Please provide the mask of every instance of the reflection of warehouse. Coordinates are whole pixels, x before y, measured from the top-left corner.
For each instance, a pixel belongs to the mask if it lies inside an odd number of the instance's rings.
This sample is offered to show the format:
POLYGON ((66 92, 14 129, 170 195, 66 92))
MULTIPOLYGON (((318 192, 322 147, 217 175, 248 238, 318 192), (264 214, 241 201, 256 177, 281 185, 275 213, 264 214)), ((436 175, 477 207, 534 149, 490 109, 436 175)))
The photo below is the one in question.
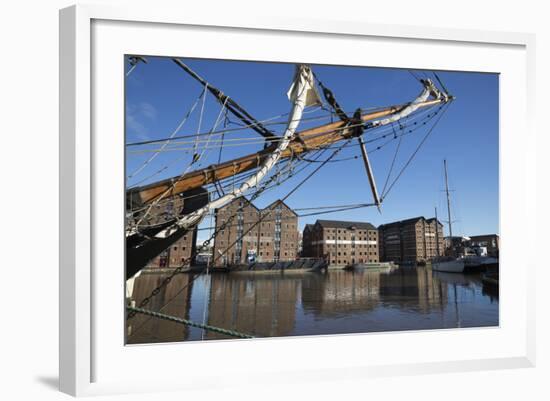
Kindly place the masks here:
POLYGON ((335 272, 325 277, 312 276, 302 282, 302 304, 305 311, 325 315, 372 311, 382 304, 403 305, 407 308, 413 308, 425 313, 435 310, 440 310, 447 305, 447 285, 442 283, 429 269, 398 269, 390 272, 363 271, 358 274, 351 274, 344 272, 335 272))
POLYGON ((306 257, 325 258, 330 265, 349 265, 357 263, 371 263, 379 261, 378 246, 378 230, 372 224, 365 222, 333 221, 332 220, 317 220, 315 224, 307 224, 303 233, 303 251, 302 256, 306 257))
POLYGON ((216 210, 216 230, 219 231, 215 238, 213 257, 215 266, 223 266, 229 264, 245 264, 255 261, 259 262, 290 261, 295 260, 297 255, 298 237, 297 226, 298 222, 296 213, 283 202, 278 200, 263 209, 259 209, 244 197, 240 197, 222 208, 216 210), (224 223, 230 221, 223 230, 219 230, 224 223))
POLYGON ((302 282, 302 304, 305 310, 323 314, 346 313, 357 311, 365 311, 374 309, 378 304, 379 300, 380 284, 380 272, 364 272, 361 274, 351 274, 344 272, 336 272, 326 276, 312 276, 302 282))
MULTIPOLYGON (((152 318, 145 315, 138 314, 131 319, 127 320, 127 343, 132 344, 182 341, 187 339, 189 334, 189 327, 167 320, 152 318)), ((162 308, 162 312, 179 318, 188 319, 190 306, 191 294, 193 287, 190 274, 178 274, 167 285, 161 288, 157 296, 152 297, 147 307, 153 310, 158 310, 162 308)), ((164 275, 153 273, 145 273, 134 278, 133 290, 131 296, 134 305, 138 305, 158 287, 164 279, 164 275)))
POLYGON ((431 269, 398 269, 386 275, 382 275, 380 281, 380 298, 382 302, 408 304, 404 301, 410 298, 410 303, 409 307, 417 308, 422 312, 428 312, 433 309, 439 310, 445 307, 447 302, 447 285, 441 283, 441 281, 435 277, 431 269))
MULTIPOLYGON (((301 279, 279 278, 271 276, 267 277, 249 277, 241 275, 217 275, 212 280, 208 308, 208 323, 213 326, 231 329, 263 337, 287 335, 293 330, 296 314, 296 304, 301 279)), ((206 338, 225 338, 225 336, 209 331, 206 338)))
POLYGON ((378 226, 380 241, 380 257, 382 261, 405 262, 421 262, 430 260, 437 255, 436 239, 439 238, 439 252, 442 256, 444 249, 443 225, 434 218, 426 219, 423 216, 386 224, 378 226))

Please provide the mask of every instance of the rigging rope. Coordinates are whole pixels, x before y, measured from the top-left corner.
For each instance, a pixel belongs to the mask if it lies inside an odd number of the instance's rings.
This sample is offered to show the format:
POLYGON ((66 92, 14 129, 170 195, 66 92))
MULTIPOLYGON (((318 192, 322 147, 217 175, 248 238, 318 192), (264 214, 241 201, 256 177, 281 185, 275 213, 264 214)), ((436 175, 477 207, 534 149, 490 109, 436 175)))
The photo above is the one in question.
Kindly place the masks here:
POLYGON ((434 76, 438 82, 441 86, 441 87, 445 93, 450 94, 449 92, 438 75, 434 70, 433 72, 432 72, 434 76))
MULTIPOLYGON (((296 217, 300 218, 304 217, 308 217, 321 215, 341 212, 345 211, 361 209, 376 206, 376 203, 363 203, 365 204, 342 205, 338 207, 327 207, 309 208, 311 209, 315 209, 320 210, 329 208, 333 210, 325 210, 314 212, 298 214, 296 216, 280 217, 281 221, 294 219, 296 217)), ((216 226, 211 226, 209 227, 205 227, 197 228, 197 231, 203 231, 210 230, 216 226)), ((239 224, 233 224, 229 225, 226 225, 225 228, 230 228, 237 227, 239 224)), ((272 222, 277 221, 274 219, 265 219, 261 222, 272 222)), ((292 209, 295 210, 307 210, 308 208, 304 208, 302 209, 292 209)))
MULTIPOLYGON (((402 133, 398 136, 401 142, 403 136, 410 134, 415 131, 423 127, 427 122, 427 120, 431 119, 436 116, 443 106, 440 106, 436 112, 432 113, 428 113, 426 118, 424 118, 426 121, 422 122, 422 124, 405 132, 405 128, 412 124, 416 125, 417 121, 408 125, 400 125, 402 133)), ((383 144, 379 146, 374 149, 369 151, 371 154, 376 151, 380 150, 387 145, 392 141, 396 139, 395 136, 395 131, 394 133, 394 137, 383 144)), ((380 135, 365 142, 367 143, 371 143, 382 139, 387 137, 387 133, 386 135, 380 135)), ((299 165, 302 161, 306 161, 310 163, 323 162, 323 161, 317 159, 315 160, 310 159, 308 160, 301 160, 304 158, 299 158, 300 160, 299 165)), ((358 146, 360 145, 354 144, 349 143, 344 145, 345 148, 358 146)), ((243 173, 240 177, 248 177, 255 173, 253 172, 251 173, 243 173)), ((321 143, 321 149, 332 149, 337 148, 332 146, 324 147, 323 148, 321 143)), ((283 183, 290 178, 290 175, 283 180, 283 183)), ((215 192, 215 191, 209 191, 209 195, 215 192)), ((272 185, 269 189, 270 189, 278 185, 272 185)), ((331 162, 335 162, 338 160, 331 160, 331 162)), ((242 179, 239 179, 239 183, 243 181, 242 179)), ((343 159, 338 159, 341 161, 346 161, 343 159)), ((301 172, 304 168, 303 168, 297 172, 301 172)), ((143 227, 145 225, 141 224, 139 225, 143 227)), ((216 192, 220 192, 217 188, 216 192)), ((229 184, 225 187, 228 188, 229 184)), ((393 130, 393 126, 391 129, 393 130)))
MULTIPOLYGON (((382 194, 381 199, 385 199, 385 198, 394 186, 398 180, 402 175, 406 169, 410 164, 422 146, 431 134, 436 126, 443 116, 448 108, 449 107, 443 107, 438 117, 430 129, 423 138, 400 171, 391 184, 388 188, 386 192, 382 194)), ((445 104, 448 106, 450 103, 445 104)))
MULTIPOLYGON (((244 125, 244 124, 237 123, 228 118, 229 123, 240 126, 237 128, 230 128, 212 132, 212 134, 220 135, 224 133, 231 133, 245 130, 253 127, 255 124, 244 125)), ((262 125, 266 126, 273 125, 281 125, 286 126, 290 122, 297 121, 295 120, 289 120, 269 122, 287 116, 288 112, 265 120, 261 121, 262 125)), ((159 139, 154 139, 145 141, 126 143, 127 147, 139 146, 162 142, 170 138, 161 138, 159 139)), ((190 134, 172 137, 171 140, 175 140, 193 138, 197 136, 205 136, 210 134, 208 131, 196 134, 190 134)), ((299 121, 304 122, 319 121, 331 118, 328 115, 324 116, 304 117, 299 121)), ((364 111, 369 111, 373 112, 379 110, 385 109, 386 107, 379 106, 375 107, 360 107, 364 111)), ((304 111, 304 113, 312 113, 321 110, 331 113, 330 110, 315 108, 314 110, 304 111)))
MULTIPOLYGON (((200 101, 201 97, 205 97, 206 89, 205 87, 197 98, 195 102, 179 124, 168 138, 163 144, 160 149, 160 151, 164 150, 168 145, 170 141, 179 131, 183 126, 193 112, 200 101)), ((130 179, 141 172, 147 165, 155 159, 158 154, 159 153, 155 153, 148 159, 137 169, 126 178, 130 179)))
MULTIPOLYGON (((403 136, 410 134, 426 125, 427 121, 436 116, 443 106, 440 106, 436 112, 427 113, 427 116, 421 120, 422 124, 418 125, 416 121, 411 120, 410 124, 399 125, 402 133, 397 136, 401 141, 403 136), (416 124, 417 126, 407 131, 404 129, 416 124)), ((369 151, 370 154, 381 149, 396 139, 394 131, 394 137, 383 144, 369 151)), ((384 134, 370 139, 364 142, 371 143, 386 138, 388 134, 384 134)), ((306 159, 302 157, 298 157, 300 160, 299 165, 303 161, 311 163, 320 162, 324 162, 321 160, 306 159)), ((323 147, 321 144, 319 149, 335 149, 335 146, 327 146, 323 147)), ((244 172, 239 177, 245 177, 252 175, 255 172, 249 173, 244 172)), ((360 145, 356 144, 349 143, 344 146, 346 148, 358 146, 360 145)), ((346 159, 331 160, 331 162, 344 161, 352 158, 344 158, 346 159)), ((232 176, 224 181, 227 181, 234 178, 232 176)), ((289 179, 291 177, 286 177, 283 182, 289 179)), ((209 191, 210 195, 216 191, 209 191)), ((394 130, 392 125, 389 129, 394 130)), ((303 171, 302 167, 298 172, 303 171)), ((139 209, 132 211, 136 212, 140 210, 139 209)), ((240 178, 239 182, 244 181, 240 178)), ((274 185, 269 188, 275 187, 277 185, 274 185)), ((376 132, 385 132, 379 130, 376 132)), ((230 187, 227 184, 225 188, 230 187)), ((197 196, 196 194, 189 197, 197 196)), ((353 159, 358 157, 354 156, 353 159)), ((188 197, 182 198, 187 199, 188 197)), ((143 207, 147 208, 148 206, 143 207)))
MULTIPOLYGON (((197 141, 198 140, 198 136, 202 125, 202 121, 203 117, 206 98, 206 96, 204 96, 202 100, 201 110, 200 113, 197 130, 196 136, 196 140, 197 141)), ((193 150, 193 159, 192 164, 198 161, 198 156, 196 152, 197 142, 196 141, 195 143, 193 150)), ((204 86, 204 89, 205 93, 208 88, 208 84, 207 82, 204 86)), ((212 133, 208 134, 209 135, 212 133)))
MULTIPOLYGON (((403 132, 399 137, 399 139, 390 167, 382 190, 381 192, 383 195, 386 189, 394 167, 395 163, 401 144, 403 136, 403 132)), ((394 131, 394 139, 395 139, 397 135, 395 132, 394 124, 392 124, 392 128, 394 131)), ((403 131, 403 128, 400 129, 403 131)))
POLYGON ((232 330, 225 329, 210 325, 197 323, 190 320, 168 315, 150 310, 142 308, 127 306, 126 308, 128 311, 153 317, 160 319, 169 321, 181 324, 188 326, 199 328, 205 330, 222 334, 233 337, 247 339, 255 338, 254 336, 240 332, 232 330))
MULTIPOLYGON (((406 120, 410 122, 405 124, 400 124, 400 127, 409 127, 413 125, 417 125, 423 121, 433 117, 431 110, 438 105, 432 105, 415 114, 412 118, 408 117, 406 120)), ((254 138, 231 138, 224 141, 243 141, 242 143, 236 144, 227 144, 223 147, 230 147, 257 144, 262 144, 265 142, 262 138, 258 139, 254 138)), ((376 133, 379 134, 385 133, 382 138, 390 134, 392 130, 392 126, 379 126, 368 128, 367 132, 371 135, 376 133)), ((318 133, 316 135, 334 132, 335 133, 349 129, 362 126, 364 123, 357 123, 334 129, 330 129, 318 133)), ((135 154, 151 152, 159 152, 159 149, 143 149, 139 150, 126 152, 130 154, 135 154)), ((191 147, 172 147, 170 148, 163 151, 182 151, 191 149, 191 147)), ((187 141, 176 141, 171 145, 184 144, 192 143, 187 141)), ((379 139, 378 136, 377 138, 366 140, 365 143, 369 143, 379 139)), ((212 139, 213 143, 221 140, 212 139)), ((275 138, 272 142, 274 143, 279 140, 275 138)), ((212 147, 214 148, 220 145, 214 145, 212 147)), ((220 135, 223 131, 219 131, 220 135)))
MULTIPOLYGON (((218 181, 222 184, 226 184, 221 187, 227 190, 234 184, 239 184, 245 181, 246 179, 255 174, 255 170, 251 172, 244 172, 218 181)), ((132 209, 130 210, 134 213, 147 209, 150 206, 146 205, 138 208, 132 209)), ((202 194, 198 194, 194 195, 182 196, 181 199, 184 200, 190 199, 196 197, 202 196, 202 194)), ((280 163, 288 164, 292 160, 289 159, 280 161, 280 163)), ((284 169, 280 171, 285 172, 288 170, 288 165, 285 165, 284 169)), ((214 190, 209 190, 208 193, 210 195, 216 192, 215 188, 214 190)), ((207 186, 211 188, 216 184, 211 184, 207 186)), ((167 202, 170 200, 165 198, 162 202, 167 202)), ((304 164, 306 163, 298 162, 298 164, 304 164)), ((302 168, 298 173, 302 171, 305 168, 302 168)), ((304 167, 307 168, 307 165, 304 167)))
POLYGON ((127 73, 126 72, 126 77, 127 77, 132 73, 135 68, 136 68, 137 64, 133 64, 127 73))
MULTIPOLYGON (((140 225, 146 217, 147 217, 154 206, 158 205, 158 203, 172 191, 178 180, 173 180, 172 185, 168 188, 157 198, 149 205, 145 213, 138 221, 135 225, 136 230, 138 230, 140 225)), ((192 159, 190 163, 186 169, 179 177, 180 180, 189 170, 195 162, 199 161, 199 166, 202 165, 202 157, 207 149, 207 147, 203 147, 200 154, 194 153, 192 159)), ((219 122, 219 117, 221 116, 223 109, 226 105, 223 105, 218 116, 214 125, 211 131, 215 130, 219 122)))
POLYGON ((127 73, 126 72, 126 77, 128 77, 134 70, 139 62, 148 63, 147 59, 145 57, 139 56, 129 56, 128 59, 129 63, 131 67, 127 73))
MULTIPOLYGON (((221 162, 222 153, 224 142, 225 136, 225 132, 222 132, 221 137, 221 144, 218 157, 218 164, 222 163, 221 162)), ((228 124, 229 117, 228 116, 228 112, 226 108, 225 114, 224 125, 224 129, 226 129, 228 124)))
MULTIPOLYGON (((222 115, 224 110, 226 110, 226 103, 228 98, 226 98, 222 105, 222 106, 213 126, 211 129, 207 138, 207 141, 203 148, 204 150, 209 149, 209 144, 211 139, 211 135, 213 131, 215 131, 220 122, 220 118, 222 115)), ((202 158, 204 154, 204 152, 198 157, 202 158)), ((207 152, 206 154, 205 158, 208 154, 207 152)))
POLYGON ((411 69, 407 70, 416 80, 420 82, 422 80, 412 71, 414 70, 409 70, 411 69))

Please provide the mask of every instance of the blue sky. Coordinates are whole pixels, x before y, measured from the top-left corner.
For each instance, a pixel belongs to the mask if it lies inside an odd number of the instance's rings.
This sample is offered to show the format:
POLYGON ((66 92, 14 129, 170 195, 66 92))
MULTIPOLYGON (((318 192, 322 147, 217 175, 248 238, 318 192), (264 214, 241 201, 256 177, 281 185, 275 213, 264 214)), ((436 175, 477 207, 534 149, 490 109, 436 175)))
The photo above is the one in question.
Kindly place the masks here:
MULTIPOLYGON (((318 216, 323 219, 368 221, 376 225, 417 216, 432 217, 437 206, 440 220, 446 220, 443 168, 443 158, 448 161, 453 217, 453 233, 467 235, 499 233, 498 182, 498 74, 452 72, 437 72, 443 82, 456 99, 450 106, 411 164, 384 201, 381 215, 374 207, 318 216)), ((126 79, 126 143, 165 138, 172 133, 195 102, 203 88, 168 58, 148 57, 148 64, 139 64, 126 79)), ((259 121, 288 112, 291 107, 286 95, 295 67, 288 64, 189 59, 181 58, 184 62, 217 87, 233 98, 259 121)), ((352 111, 359 107, 365 108, 401 104, 414 99, 423 88, 408 70, 360 67, 312 66, 319 79, 332 90, 343 109, 352 111)), ((285 202, 292 208, 372 202, 372 196, 362 162, 360 158, 327 165, 285 202)), ((179 174, 189 163, 190 155, 183 155, 180 150, 161 153, 138 174, 128 179, 128 185, 142 184, 179 174), (148 175, 163 170, 148 180, 148 175)), ((395 153, 397 140, 370 156, 378 186, 382 188, 395 153)), ((399 171, 426 132, 426 127, 403 137, 393 174, 399 171)), ((153 154, 139 150, 158 149, 162 144, 127 148, 127 176, 135 170, 153 154)), ((212 126, 220 110, 220 104, 209 94, 205 100, 200 132, 207 132, 212 126)), ((255 202, 260 208, 285 195, 304 177, 300 176, 263 195, 255 202)), ((260 143, 240 146, 223 147, 222 161, 262 149, 260 143)), ((177 135, 195 134, 198 130, 201 100, 177 135)), ((194 168, 205 167, 217 161, 219 149, 213 149, 194 168)), ((341 151, 337 159, 360 155, 358 147, 354 146, 341 151)), ((250 130, 231 134, 238 138, 249 137, 253 141, 260 136, 250 130)), ((300 227, 315 222, 316 216, 300 218, 300 227)), ((305 122, 298 130, 317 124, 305 122)), ((430 72, 414 71, 419 77, 430 72)), ((284 127, 274 126, 280 132, 284 127)))

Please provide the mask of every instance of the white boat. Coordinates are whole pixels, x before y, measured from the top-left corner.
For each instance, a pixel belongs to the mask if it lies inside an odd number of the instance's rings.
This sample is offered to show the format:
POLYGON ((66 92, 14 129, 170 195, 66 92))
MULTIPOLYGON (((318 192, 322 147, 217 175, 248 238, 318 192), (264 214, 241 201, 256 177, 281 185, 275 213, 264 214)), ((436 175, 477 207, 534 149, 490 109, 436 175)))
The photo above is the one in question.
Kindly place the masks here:
POLYGON ((388 273, 392 271, 397 268, 397 265, 393 264, 393 262, 380 262, 378 263, 358 263, 346 266, 343 270, 362 271, 360 270, 371 271, 381 272, 384 273, 388 273))
POLYGON ((437 258, 432 261, 432 270, 434 271, 456 273, 463 273, 465 268, 464 260, 450 257, 440 257, 442 258, 437 258))

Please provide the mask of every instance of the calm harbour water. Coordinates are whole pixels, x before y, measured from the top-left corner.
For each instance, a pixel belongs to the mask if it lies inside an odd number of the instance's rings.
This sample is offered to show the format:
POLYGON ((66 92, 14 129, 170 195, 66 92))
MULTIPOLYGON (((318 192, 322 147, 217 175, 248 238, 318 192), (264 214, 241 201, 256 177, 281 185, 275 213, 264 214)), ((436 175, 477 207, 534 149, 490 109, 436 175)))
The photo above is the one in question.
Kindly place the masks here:
MULTIPOLYGON (((358 271, 354 272, 332 271, 325 273, 242 273, 203 275, 190 283, 191 275, 180 274, 148 304, 147 308, 194 321, 262 337, 357 333, 387 331, 492 326, 499 326, 498 294, 483 287, 480 274, 469 275, 434 272, 428 267, 402 267, 389 271, 358 271)), ((138 315, 128 323, 127 343, 132 344, 233 338, 171 322, 138 315)), ((136 278, 132 298, 137 304, 161 282, 165 275, 148 273, 136 278)))

